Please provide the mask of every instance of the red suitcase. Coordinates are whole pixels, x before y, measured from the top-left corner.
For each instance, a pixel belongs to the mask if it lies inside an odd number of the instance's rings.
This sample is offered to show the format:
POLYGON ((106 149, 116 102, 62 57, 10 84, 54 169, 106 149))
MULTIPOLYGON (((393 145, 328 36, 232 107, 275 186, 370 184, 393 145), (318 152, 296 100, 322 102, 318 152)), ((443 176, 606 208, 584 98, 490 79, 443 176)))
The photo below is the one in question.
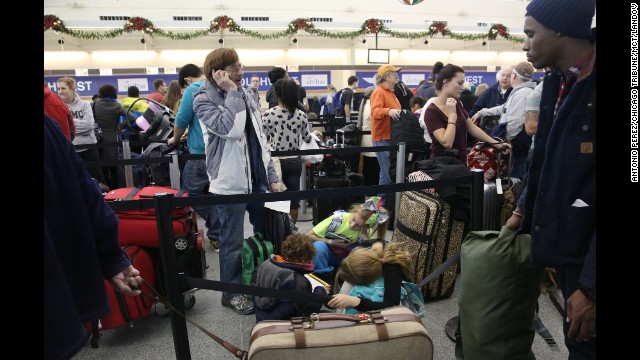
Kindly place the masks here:
MULTIPOLYGON (((121 246, 131 245, 135 245, 147 247, 159 247, 159 239, 157 229, 157 225, 154 207, 149 209, 118 211, 115 212, 120 221, 119 228, 119 237, 121 246)), ((105 196, 106 202, 133 200, 152 199, 155 194, 162 193, 171 193, 178 197, 187 197, 187 193, 181 190, 177 190, 169 187, 150 186, 142 188, 121 188, 108 192, 105 196)), ((173 220, 173 230, 174 234, 186 234, 190 228, 189 217, 189 207, 175 208, 171 213, 173 220)))
MULTIPOLYGON (((152 307, 154 300, 144 295, 132 296, 126 295, 115 291, 109 281, 105 280, 106 287, 109 305, 111 312, 106 316, 100 319, 100 328, 104 330, 116 328, 123 326, 133 321, 138 320, 148 315, 152 307)), ((155 287, 156 266, 150 254, 142 248, 138 246, 132 245, 124 248, 133 266, 140 271, 140 276, 151 285, 155 287)), ((142 285, 142 290, 146 292, 150 292, 146 286, 142 285)), ((86 325, 89 330, 93 326, 90 324, 86 325)))

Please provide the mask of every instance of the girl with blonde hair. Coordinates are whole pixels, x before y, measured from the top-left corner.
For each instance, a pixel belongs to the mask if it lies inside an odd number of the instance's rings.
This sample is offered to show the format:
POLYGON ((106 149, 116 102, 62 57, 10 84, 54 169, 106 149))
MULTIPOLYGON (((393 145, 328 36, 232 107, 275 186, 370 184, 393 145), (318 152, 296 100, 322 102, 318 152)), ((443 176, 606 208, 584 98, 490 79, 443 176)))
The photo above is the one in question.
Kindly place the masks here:
POLYGON ((380 197, 375 196, 368 199, 362 204, 355 204, 347 211, 337 211, 319 223, 307 234, 313 239, 316 252, 314 259, 314 274, 318 276, 330 284, 334 274, 334 267, 340 265, 345 257, 358 245, 370 245, 370 240, 375 236, 383 239, 386 234, 387 221, 389 217, 388 212, 382 205, 382 201, 380 197))
POLYGON ((347 294, 343 291, 332 298, 327 305, 339 309, 346 308, 348 313, 355 313, 383 309, 400 304, 402 295, 402 283, 410 278, 411 259, 407 252, 398 248, 396 244, 386 244, 382 242, 376 242, 369 248, 357 248, 345 258, 337 274, 337 279, 354 286, 347 294))

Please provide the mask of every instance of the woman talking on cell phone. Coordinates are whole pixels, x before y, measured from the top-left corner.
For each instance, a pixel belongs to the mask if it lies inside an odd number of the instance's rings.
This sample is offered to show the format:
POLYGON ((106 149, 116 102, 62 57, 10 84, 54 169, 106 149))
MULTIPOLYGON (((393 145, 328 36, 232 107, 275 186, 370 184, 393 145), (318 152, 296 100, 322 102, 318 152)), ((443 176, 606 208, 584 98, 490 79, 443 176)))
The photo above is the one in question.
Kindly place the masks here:
POLYGON ((466 164, 467 148, 467 133, 479 140, 498 147, 510 147, 508 143, 495 140, 474 124, 459 99, 464 87, 464 69, 454 64, 447 64, 439 72, 435 86, 439 94, 430 106, 425 109, 424 119, 429 134, 432 140, 430 158, 433 159, 437 157, 451 155, 466 164))

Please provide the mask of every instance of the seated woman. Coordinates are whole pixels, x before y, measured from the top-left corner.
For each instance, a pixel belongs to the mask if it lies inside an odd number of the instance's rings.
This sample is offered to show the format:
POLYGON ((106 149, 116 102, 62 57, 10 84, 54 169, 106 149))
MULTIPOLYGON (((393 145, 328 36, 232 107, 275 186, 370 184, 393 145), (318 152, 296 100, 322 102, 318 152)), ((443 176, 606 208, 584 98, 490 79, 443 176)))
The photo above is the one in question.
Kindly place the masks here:
POLYGON ((387 210, 382 205, 382 201, 380 197, 375 196, 368 199, 362 204, 354 204, 348 212, 338 211, 316 225, 308 234, 315 242, 316 254, 314 258, 314 274, 328 283, 333 283, 334 266, 340 266, 343 260, 355 246, 370 244, 373 236, 384 239, 386 233, 387 221, 389 217, 387 210))
POLYGON ((357 296, 348 295, 343 292, 333 296, 327 305, 337 309, 346 309, 346 313, 359 313, 373 310, 377 310, 399 305, 401 301, 402 283, 410 278, 411 259, 406 251, 399 250, 395 244, 380 242, 376 242, 369 248, 359 248, 350 253, 344 260, 337 274, 338 279, 343 279, 347 283, 361 288, 357 296), (376 286, 364 287, 373 283, 376 286), (382 298, 378 292, 383 292, 382 298))
POLYGON ((432 141, 430 159, 440 156, 452 156, 466 164, 467 150, 467 133, 479 140, 498 147, 511 147, 507 142, 500 142, 492 138, 476 125, 472 121, 460 100, 460 95, 465 88, 464 70, 460 67, 452 64, 448 64, 439 72, 435 86, 438 94, 433 103, 424 110, 424 121, 432 141))
MULTIPOLYGON (((254 274, 255 278, 252 284, 256 286, 287 290, 293 290, 321 295, 329 294, 330 287, 318 286, 312 290, 311 283, 303 274, 309 273, 313 270, 312 261, 315 251, 313 240, 306 235, 298 233, 293 233, 286 238, 281 249, 282 255, 272 255, 270 259, 259 265, 254 274)), ((285 320, 297 316, 308 316, 313 313, 320 312, 323 303, 295 303, 290 300, 284 300, 266 297, 254 296, 256 321, 269 320, 285 320)))

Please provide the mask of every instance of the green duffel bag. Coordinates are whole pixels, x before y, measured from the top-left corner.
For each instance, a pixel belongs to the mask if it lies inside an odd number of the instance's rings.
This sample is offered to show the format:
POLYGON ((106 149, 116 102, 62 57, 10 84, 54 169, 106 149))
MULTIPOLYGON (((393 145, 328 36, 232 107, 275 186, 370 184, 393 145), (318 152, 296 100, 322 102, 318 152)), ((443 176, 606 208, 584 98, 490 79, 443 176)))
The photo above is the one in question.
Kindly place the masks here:
POLYGON ((459 336, 456 342, 456 358, 468 360, 524 360, 535 359, 531 346, 535 335, 534 316, 541 283, 546 268, 532 265, 530 260, 531 250, 531 236, 527 234, 515 236, 515 230, 503 226, 500 232, 494 231, 477 231, 469 233, 463 241, 461 249, 461 269, 459 289, 459 336))

